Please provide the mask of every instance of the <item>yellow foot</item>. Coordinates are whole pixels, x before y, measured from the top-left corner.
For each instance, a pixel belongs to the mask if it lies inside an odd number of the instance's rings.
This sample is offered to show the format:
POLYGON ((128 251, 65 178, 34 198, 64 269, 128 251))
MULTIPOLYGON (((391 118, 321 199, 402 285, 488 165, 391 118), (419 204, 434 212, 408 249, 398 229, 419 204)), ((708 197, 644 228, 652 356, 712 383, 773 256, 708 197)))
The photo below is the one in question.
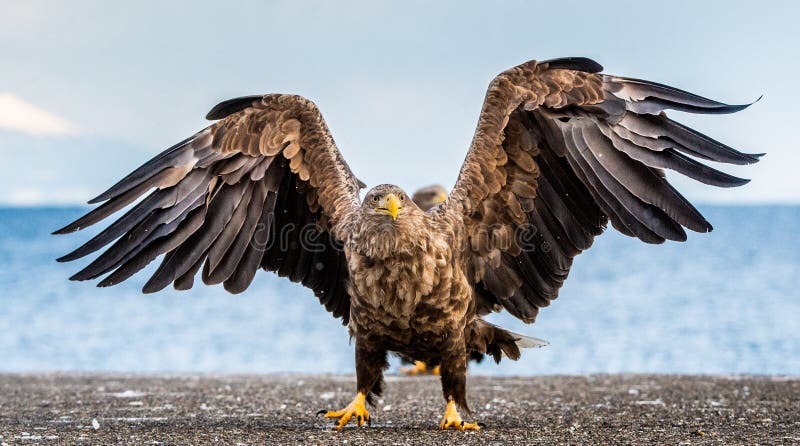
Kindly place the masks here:
POLYGON ((444 416, 440 424, 440 429, 445 430, 451 428, 462 431, 467 430, 479 430, 482 428, 476 423, 465 423, 462 419, 456 408, 456 403, 452 400, 450 400, 447 405, 444 416))
POLYGON ((337 430, 346 426, 351 419, 355 420, 358 426, 363 426, 365 423, 369 425, 371 422, 370 417, 365 405, 366 395, 360 392, 359 392, 353 401, 348 406, 341 410, 337 411, 320 410, 317 415, 324 414, 325 418, 335 418, 339 419, 336 428, 337 430))
POLYGON ((415 375, 425 375, 430 374, 435 375, 439 375, 440 367, 438 366, 434 367, 432 370, 428 368, 426 363, 422 361, 415 361, 413 367, 401 367, 399 371, 403 374, 412 376, 415 375))

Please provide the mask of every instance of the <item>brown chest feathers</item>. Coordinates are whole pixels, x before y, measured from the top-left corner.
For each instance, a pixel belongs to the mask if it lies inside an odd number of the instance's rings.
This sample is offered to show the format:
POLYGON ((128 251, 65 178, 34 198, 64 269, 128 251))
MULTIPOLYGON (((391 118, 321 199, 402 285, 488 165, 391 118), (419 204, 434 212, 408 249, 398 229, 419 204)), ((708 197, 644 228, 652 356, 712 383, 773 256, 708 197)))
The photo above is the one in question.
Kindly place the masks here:
POLYGON ((459 247, 452 245, 450 234, 443 233, 426 217, 399 225, 372 225, 359 232, 359 236, 346 246, 346 251, 350 273, 351 317, 350 327, 354 335, 378 338, 400 350, 412 343, 430 342, 459 330, 463 331, 472 298, 466 277, 460 264, 459 247))

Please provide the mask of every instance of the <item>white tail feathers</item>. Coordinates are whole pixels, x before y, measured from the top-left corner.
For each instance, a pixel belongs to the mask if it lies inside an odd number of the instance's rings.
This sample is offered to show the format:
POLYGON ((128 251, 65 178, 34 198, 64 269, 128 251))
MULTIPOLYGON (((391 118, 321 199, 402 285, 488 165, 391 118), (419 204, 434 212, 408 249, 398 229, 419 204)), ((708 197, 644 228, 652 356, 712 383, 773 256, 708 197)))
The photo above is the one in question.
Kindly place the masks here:
POLYGON ((509 333, 516 338, 515 342, 518 348, 522 349, 531 348, 540 348, 549 345, 549 342, 545 340, 533 337, 526 336, 513 332, 509 333))
POLYGON ((515 333, 492 324, 481 319, 476 319, 474 329, 471 333, 474 337, 472 349, 480 353, 490 355, 498 364, 503 356, 513 360, 519 360, 522 349, 543 347, 550 344, 544 340, 515 333))

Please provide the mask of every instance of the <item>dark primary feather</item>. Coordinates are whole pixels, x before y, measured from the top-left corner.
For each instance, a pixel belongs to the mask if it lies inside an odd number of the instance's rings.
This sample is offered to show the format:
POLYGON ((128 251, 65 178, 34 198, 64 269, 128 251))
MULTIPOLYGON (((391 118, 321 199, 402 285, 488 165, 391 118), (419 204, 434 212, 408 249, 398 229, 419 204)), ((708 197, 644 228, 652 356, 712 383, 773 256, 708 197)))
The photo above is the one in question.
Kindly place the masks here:
POLYGON ((149 293, 159 291, 170 284, 178 277, 185 273, 197 261, 206 256, 208 250, 229 222, 231 216, 241 197, 245 184, 241 183, 235 186, 222 187, 221 190, 209 204, 202 227, 193 233, 191 237, 186 243, 179 246, 171 257, 165 259, 144 287, 142 292, 149 293))
POLYGON ((268 213, 272 211, 272 204, 274 204, 274 193, 270 194, 271 198, 263 182, 259 182, 255 185, 251 200, 247 203, 247 209, 241 226, 235 234, 235 238, 219 260, 214 256, 210 256, 203 273, 203 282, 209 285, 222 283, 232 276, 249 246, 254 239, 254 235, 262 218, 262 214, 265 208, 269 209, 268 213))
POLYGON ((178 207, 182 212, 173 218, 170 218, 172 212, 153 213, 145 220, 130 231, 127 237, 120 237, 113 246, 104 252, 85 268, 73 276, 70 280, 91 280, 109 272, 131 258, 155 240, 173 233, 186 218, 188 214, 203 204, 203 197, 199 197, 194 201, 185 206, 178 207))
POLYGON ((166 253, 168 254, 178 247, 202 226, 206 212, 206 208, 200 207, 189 214, 186 218, 175 230, 164 236, 157 238, 147 245, 143 246, 141 250, 119 266, 109 275, 97 285, 101 287, 112 286, 120 283, 142 269, 159 256, 166 253))
POLYGON ((734 187, 746 184, 749 180, 736 177, 709 167, 668 147, 660 150, 651 150, 646 147, 640 147, 631 141, 620 136, 606 126, 598 127, 611 141, 615 148, 623 152, 631 158, 651 167, 673 170, 703 183, 720 187, 734 187))
POLYGON ((236 294, 243 292, 249 285, 252 281, 259 267, 265 252, 266 247, 274 233, 274 227, 273 220, 275 216, 273 201, 276 194, 272 192, 269 193, 260 218, 258 224, 260 231, 256 231, 251 241, 247 246, 236 268, 228 278, 224 280, 223 285, 227 291, 236 294))
MULTIPOLYGON (((145 219, 149 219, 148 224, 143 230, 152 231, 158 225, 169 221, 181 215, 186 208, 196 202, 197 198, 203 195, 209 179, 207 172, 196 171, 191 173, 178 185, 164 189, 160 189, 153 192, 124 215, 83 245, 71 253, 58 259, 60 261, 69 261, 77 259, 96 251, 122 235, 131 231, 145 219)), ((106 203, 114 207, 115 200, 127 200, 127 194, 123 194, 106 203)), ((83 217, 75 222, 85 223, 87 218, 83 217)), ((139 191, 140 187, 134 187, 132 191, 139 191)))
POLYGON ((689 155, 700 157, 704 159, 725 163, 743 165, 757 162, 761 154, 746 154, 735 150, 696 131, 684 126, 661 115, 638 115, 630 113, 625 113, 618 125, 642 137, 646 137, 667 140, 670 146, 689 155))
POLYGON ((731 105, 709 99, 666 85, 639 79, 611 76, 605 76, 606 89, 616 96, 626 100, 625 105, 627 110, 641 114, 657 114, 664 110, 669 109, 692 113, 713 114, 722 114, 733 113, 742 110, 753 104, 731 105))
POLYGON ((239 97, 223 101, 213 107, 206 115, 206 119, 211 120, 216 120, 224 118, 234 113, 237 113, 251 106, 255 101, 259 100, 263 97, 255 94, 250 96, 239 97))
POLYGON ((603 69, 602 65, 591 59, 584 57, 568 57, 564 58, 561 58, 546 60, 540 63, 545 64, 551 69, 565 69, 581 71, 592 73, 600 73, 603 69))
POLYGON ((106 191, 88 202, 94 204, 114 198, 134 187, 147 183, 150 178, 157 175, 163 175, 164 170, 168 172, 191 163, 197 154, 192 145, 200 144, 201 145, 207 142, 203 137, 206 133, 201 132, 169 148, 128 175, 106 191))

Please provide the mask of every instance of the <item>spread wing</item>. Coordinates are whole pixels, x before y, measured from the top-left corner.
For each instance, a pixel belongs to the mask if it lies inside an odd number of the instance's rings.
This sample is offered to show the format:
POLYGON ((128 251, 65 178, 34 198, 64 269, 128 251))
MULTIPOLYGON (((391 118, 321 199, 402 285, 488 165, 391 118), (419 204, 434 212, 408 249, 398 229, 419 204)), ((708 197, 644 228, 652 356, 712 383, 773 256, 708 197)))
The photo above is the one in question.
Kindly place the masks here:
POLYGON ((90 202, 103 204, 55 233, 69 233, 96 223, 140 198, 145 197, 95 237, 58 261, 74 260, 112 245, 85 268, 73 276, 72 280, 89 280, 108 274, 98 285, 107 287, 124 281, 163 253, 162 263, 144 287, 143 292, 156 292, 173 283, 176 289, 191 289, 196 272, 202 267, 202 279, 207 284, 223 283, 226 290, 237 294, 248 288, 258 267, 280 274, 312 289, 326 308, 346 322, 349 316, 349 296, 346 290, 347 270, 344 255, 338 244, 346 235, 349 216, 358 206, 358 190, 363 186, 352 173, 340 154, 316 105, 302 97, 290 95, 268 95, 233 99, 217 105, 206 117, 220 120, 155 157, 90 202))
POLYGON ((531 61, 499 74, 488 89, 475 136, 451 196, 443 206, 447 213, 458 215, 464 222, 469 240, 469 254, 479 313, 504 308, 523 321, 533 322, 539 310, 554 299, 567 276, 574 257, 589 247, 609 221, 618 231, 650 243, 686 240, 685 228, 700 232, 710 232, 712 227, 695 208, 669 184, 662 169, 669 169, 704 183, 720 187, 738 186, 748 182, 703 165, 698 159, 734 164, 753 164, 761 156, 742 153, 667 118, 663 111, 669 109, 693 113, 731 113, 747 107, 724 104, 653 82, 601 74, 602 67, 587 58, 571 58, 541 62, 531 61))

